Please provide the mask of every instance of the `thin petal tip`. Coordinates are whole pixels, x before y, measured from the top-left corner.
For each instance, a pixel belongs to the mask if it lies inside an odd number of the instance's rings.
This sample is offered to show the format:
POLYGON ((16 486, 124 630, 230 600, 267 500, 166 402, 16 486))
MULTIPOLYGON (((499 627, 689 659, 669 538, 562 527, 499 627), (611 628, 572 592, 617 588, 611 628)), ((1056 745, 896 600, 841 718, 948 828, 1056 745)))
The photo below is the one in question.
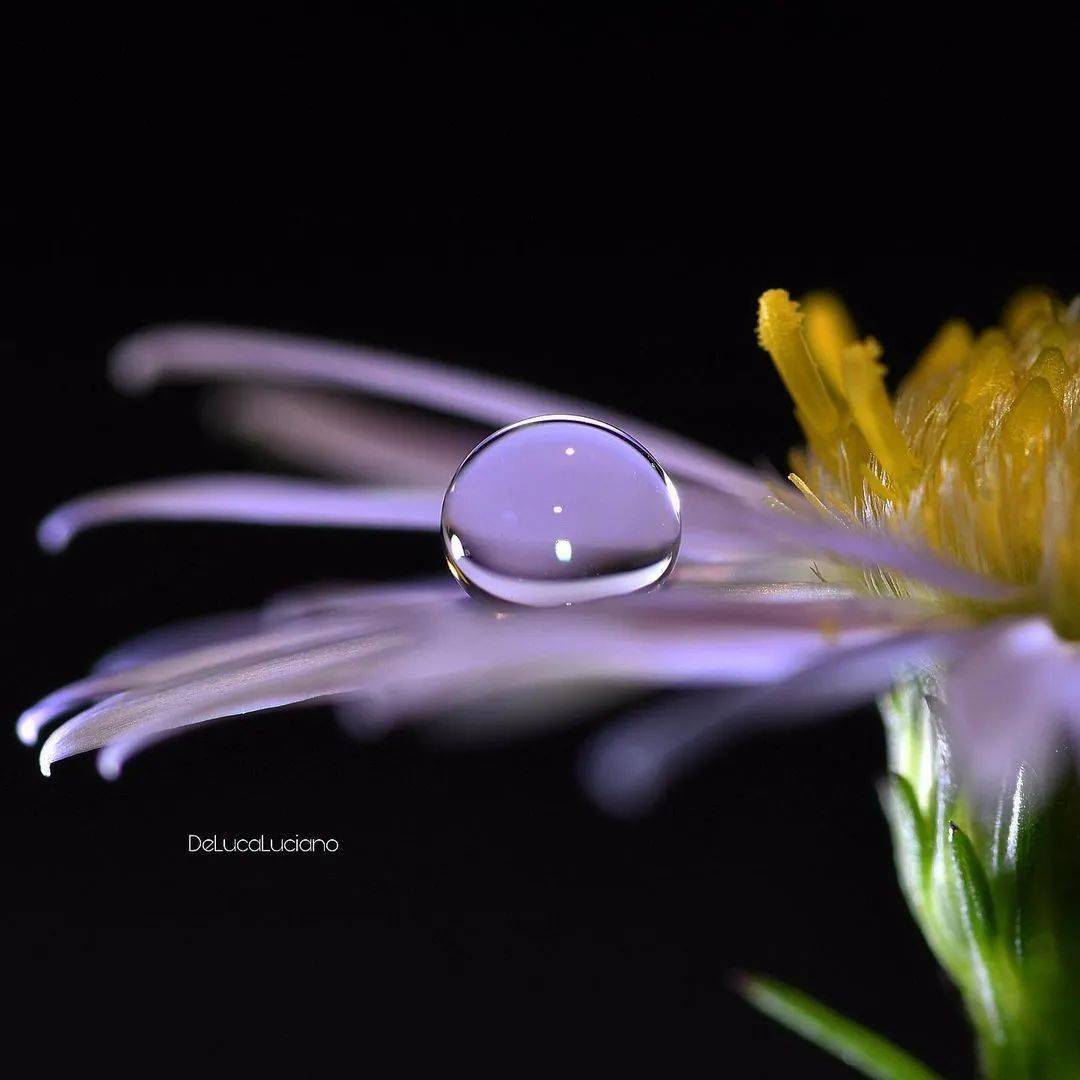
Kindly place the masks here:
POLYGON ((58 736, 63 729, 59 729, 46 739, 41 748, 38 761, 40 770, 44 777, 50 777, 51 769, 56 760, 66 755, 56 753, 58 742, 58 736))
POLYGON ((115 781, 120 777, 123 767, 123 761, 121 755, 115 752, 113 747, 106 746, 96 757, 96 767, 101 778, 107 781, 115 781))
POLYGON ((75 531, 62 507, 52 512, 39 524, 36 535, 39 546, 45 551, 51 554, 61 553, 68 547, 75 531))
POLYGON ((615 817, 626 818, 640 817, 653 807, 663 792, 663 779, 654 756, 631 739, 602 735, 583 753, 579 767, 579 778, 590 799, 605 812, 615 817))
POLYGON ((32 708, 23 712, 18 719, 16 725, 16 734, 22 745, 31 746, 36 743, 40 728, 36 709, 32 708))
POLYGON ((124 393, 139 394, 151 389, 159 380, 162 365, 158 359, 159 348, 155 346, 155 340, 158 336, 158 331, 146 331, 134 335, 120 342, 114 349, 109 360, 109 377, 114 386, 124 393))

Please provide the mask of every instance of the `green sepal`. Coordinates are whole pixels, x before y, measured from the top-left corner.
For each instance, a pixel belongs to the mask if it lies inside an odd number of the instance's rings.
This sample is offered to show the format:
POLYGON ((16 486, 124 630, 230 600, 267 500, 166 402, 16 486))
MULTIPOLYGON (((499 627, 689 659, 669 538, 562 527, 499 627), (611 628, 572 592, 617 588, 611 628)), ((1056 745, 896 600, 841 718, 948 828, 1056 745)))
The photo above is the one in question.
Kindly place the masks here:
POLYGON ((805 994, 777 980, 761 976, 743 976, 738 983, 738 990, 747 1001, 768 1016, 844 1062, 852 1068, 876 1080, 940 1080, 939 1076, 890 1041, 838 1013, 805 994))
POLYGON ((933 852, 932 841, 928 824, 920 809, 915 791, 907 779, 892 772, 879 786, 879 795, 885 814, 892 827, 896 863, 904 890, 910 904, 917 910, 923 908, 925 886, 933 852))
POLYGON ((995 875, 1011 872, 1019 876, 1024 872, 1029 861, 1036 819, 1033 809, 1033 798, 1029 789, 1030 781, 1029 770, 1023 764, 1018 769, 1015 783, 1004 788, 996 813, 991 844, 992 858, 992 870, 995 875))
POLYGON ((1006 936, 1017 960, 1023 958, 1026 914, 1023 898, 1028 889, 1032 868, 1032 854, 1037 826, 1028 770, 1022 765, 1018 770, 1015 783, 1004 790, 996 811, 990 846, 990 869, 995 908, 999 916, 1001 933, 1006 936))
POLYGON ((952 880, 958 894, 959 907, 965 928, 975 947, 984 953, 996 933, 993 903, 988 879, 973 845, 962 829, 952 820, 948 826, 948 844, 952 862, 953 876, 952 880))

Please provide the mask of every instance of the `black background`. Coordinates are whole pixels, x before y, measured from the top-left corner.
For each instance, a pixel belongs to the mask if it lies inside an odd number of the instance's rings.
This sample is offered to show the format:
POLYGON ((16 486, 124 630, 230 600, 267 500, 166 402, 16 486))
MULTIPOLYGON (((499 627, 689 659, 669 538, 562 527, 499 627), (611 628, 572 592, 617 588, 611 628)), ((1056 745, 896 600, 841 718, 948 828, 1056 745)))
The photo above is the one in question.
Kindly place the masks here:
MULTIPOLYGON (((797 435, 785 393, 752 337, 756 297, 767 286, 838 288, 899 371, 948 315, 989 323, 1013 288, 1032 281, 1075 289, 1075 235, 1052 184, 1064 167, 1057 90, 1044 72, 1034 106, 999 67, 1027 47, 916 12, 872 24, 853 13, 768 6, 677 15, 401 14, 337 25, 317 15, 229 26, 186 10, 157 24, 74 27, 58 57, 46 38, 25 41, 36 108, 25 155, 31 190, 15 209, 20 241, 8 372, 9 718, 129 634, 179 618, 256 604, 269 593, 313 580, 390 578, 439 570, 440 552, 429 538, 197 525, 123 527, 85 536, 59 559, 35 550, 32 527, 53 504, 92 487, 156 475, 264 465, 199 429, 197 391, 168 388, 142 400, 114 395, 103 374, 107 349, 128 331, 164 319, 261 325, 389 345, 599 399, 750 460, 780 462, 797 435)), ((870 709, 796 731, 767 733, 706 764, 642 821, 607 820, 580 794, 573 775, 580 732, 471 752, 435 750, 405 734, 373 747, 353 745, 321 710, 269 715, 217 725, 147 753, 114 785, 99 780, 89 758, 62 763, 48 781, 12 736, 3 748, 8 979, 19 1000, 13 1038, 52 1059, 148 1063, 194 1051, 203 1066, 338 1058, 338 1068, 368 1068, 377 1053, 519 1075, 550 1059, 562 1070, 618 1072, 656 1060, 672 1075, 841 1076, 843 1069, 747 1009, 727 986, 739 968, 775 973, 890 1035, 950 1076, 972 1070, 961 1013, 902 906, 874 790, 884 757, 878 719, 870 709), (334 835, 342 850, 320 859, 188 855, 187 835, 334 835)), ((1025 28, 1053 55, 1043 24, 1025 28)))

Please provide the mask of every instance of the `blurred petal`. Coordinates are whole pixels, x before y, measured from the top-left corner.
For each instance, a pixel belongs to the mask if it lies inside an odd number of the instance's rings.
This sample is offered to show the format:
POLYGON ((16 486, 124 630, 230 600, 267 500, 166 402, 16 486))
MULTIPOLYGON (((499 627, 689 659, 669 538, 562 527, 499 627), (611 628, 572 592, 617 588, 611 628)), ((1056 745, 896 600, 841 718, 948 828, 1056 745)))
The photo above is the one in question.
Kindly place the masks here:
POLYGON ((1060 640, 1045 620, 1033 618, 1004 621, 984 629, 975 647, 957 661, 947 675, 943 691, 947 717, 958 763, 975 787, 990 799, 997 796, 1001 783, 1010 777, 1021 763, 1028 763, 1047 785, 1066 761, 1068 724, 1080 722, 1080 647, 1060 640))
POLYGON ((761 597, 789 598, 797 594, 838 597, 855 595, 853 590, 844 586, 824 583, 813 574, 811 560, 805 557, 732 555, 716 560, 714 548, 699 534, 684 535, 682 552, 669 583, 711 584, 724 587, 745 586, 758 589, 761 597), (690 557, 684 560, 681 555, 688 551, 690 557))
POLYGON ((626 430, 644 444, 672 475, 695 479, 709 486, 750 494, 762 488, 757 474, 700 445, 601 406, 502 379, 382 350, 257 331, 192 325, 151 327, 128 338, 113 353, 113 376, 119 386, 139 392, 167 379, 249 379, 340 387, 414 404, 500 427, 534 416, 557 413, 590 416, 626 430))
POLYGON ((467 599, 460 586, 448 576, 443 577, 379 584, 316 585, 292 590, 274 597, 263 608, 263 618, 270 620, 296 619, 334 613, 373 614, 389 610, 400 611, 415 607, 447 603, 468 603, 467 599))
POLYGON ((529 687, 542 694, 547 687, 576 683, 584 687, 605 683, 629 687, 751 685, 781 680, 811 661, 855 645, 893 636, 911 611, 903 604, 860 599, 826 600, 765 604, 743 598, 726 600, 718 590, 686 588, 552 612, 518 612, 492 616, 469 606, 431 626, 431 633, 402 653, 387 658, 358 691, 368 714, 392 718, 435 712, 529 687))
POLYGON ((459 463, 489 433, 491 428, 457 424, 429 417, 419 418, 388 406, 364 405, 321 395, 261 388, 244 388, 220 395, 212 413, 214 420, 233 434, 271 450, 282 459, 330 475, 351 479, 365 479, 388 483, 446 487, 459 463))
MULTIPOLYGON (((840 561, 870 567, 885 567, 954 595, 994 601, 1013 599, 1018 595, 1018 588, 942 560, 928 551, 911 546, 883 531, 845 525, 837 521, 827 520, 801 504, 773 506, 732 497, 716 495, 727 500, 727 533, 716 540, 720 551, 728 537, 734 533, 759 542, 761 552, 803 552, 810 557, 824 553, 840 561)), ((701 558, 708 547, 708 533, 697 538, 697 549, 701 558)))
POLYGON ((257 632, 262 628, 263 617, 259 611, 242 611, 182 620, 144 632, 116 646, 98 660, 93 669, 95 675, 108 675, 167 656, 202 648, 244 637, 257 632))
POLYGON ((839 711, 868 701, 906 674, 947 658, 961 648, 964 633, 911 632, 893 635, 876 642, 855 644, 814 659, 788 677, 771 685, 734 690, 705 690, 664 699, 603 731, 591 742, 582 758, 582 778, 588 791, 601 806, 616 814, 635 814, 646 810, 681 773, 728 740, 762 724, 839 711))
POLYGON ((274 597, 260 609, 180 621, 139 635, 121 644, 102 657, 94 667, 94 675, 107 675, 156 660, 251 636, 264 630, 271 624, 332 614, 372 615, 389 609, 400 610, 420 605, 466 599, 460 588, 449 576, 432 579, 395 583, 368 584, 314 585, 292 590, 274 597))
POLYGON ((88 528, 121 521, 188 520, 399 529, 437 531, 443 489, 369 488, 292 479, 251 476, 214 475, 157 481, 109 489, 77 498, 51 512, 39 526, 38 539, 44 549, 54 552, 63 550, 75 535, 88 528))
MULTIPOLYGON (((213 414, 225 428, 274 452, 286 460, 333 476, 393 483, 433 485, 445 489, 458 465, 491 430, 428 417, 420 418, 386 405, 362 405, 322 395, 262 388, 245 388, 221 394, 213 414)), ((727 504, 711 489, 688 481, 680 490, 684 527, 683 552, 693 559, 712 562, 755 558, 758 545, 739 533, 727 531, 727 504)), ((810 574, 804 561, 802 574, 810 574)))
MULTIPOLYGON (((56 760, 123 740, 123 745, 100 760, 103 771, 114 772, 130 753, 174 729, 227 715, 348 694, 366 724, 388 724, 402 717, 441 714, 514 693, 527 693, 538 716, 585 694, 605 699, 628 690, 661 686, 754 685, 781 680, 813 661, 895 635, 904 624, 917 625, 925 616, 920 606, 805 588, 763 604, 756 590, 688 585, 573 609, 503 612, 465 600, 452 582, 419 582, 393 586, 322 590, 269 607, 262 630, 184 652, 159 652, 153 660, 90 678, 51 695, 22 718, 24 737, 58 714, 88 700, 104 698, 57 729, 41 748, 43 772, 56 760)), ((509 730, 505 712, 497 720, 509 730)))

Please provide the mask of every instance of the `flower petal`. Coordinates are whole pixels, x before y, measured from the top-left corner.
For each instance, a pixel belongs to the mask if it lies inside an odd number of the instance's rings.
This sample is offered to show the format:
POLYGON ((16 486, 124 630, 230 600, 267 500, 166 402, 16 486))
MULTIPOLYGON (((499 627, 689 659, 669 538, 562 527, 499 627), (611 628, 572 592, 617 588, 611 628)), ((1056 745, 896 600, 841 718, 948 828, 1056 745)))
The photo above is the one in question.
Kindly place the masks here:
POLYGON ((35 743, 42 729, 59 716, 80 705, 131 690, 165 685, 212 671, 225 669, 244 662, 283 656, 306 647, 354 636, 372 628, 372 618, 365 620, 354 615, 350 618, 337 617, 284 625, 148 660, 140 664, 132 664, 106 674, 99 673, 65 686, 48 695, 21 715, 17 725, 17 735, 27 746, 35 743))
POLYGON ((330 476, 445 488, 458 464, 491 431, 490 427, 458 424, 430 417, 418 418, 386 405, 364 405, 327 396, 259 387, 238 389, 219 396, 211 414, 216 423, 232 434, 267 448, 285 460, 330 476))
POLYGON ((1064 765, 1067 749, 1066 723, 1080 716, 1080 647, 1060 640, 1045 619, 1030 618, 997 622, 983 631, 972 648, 953 665, 943 685, 944 705, 957 761, 974 787, 990 798, 996 797, 1001 784, 1011 777, 1020 763, 1028 763, 1047 785, 1064 765))
POLYGON ((747 685, 770 683, 790 675, 811 661, 854 645, 893 636, 912 612, 901 603, 845 599, 763 604, 748 599, 725 599, 720 590, 687 587, 568 610, 524 612, 494 616, 467 605, 451 617, 442 613, 427 636, 400 654, 388 657, 357 692, 369 713, 392 718, 428 714, 532 687, 539 693, 552 686, 610 684, 632 687, 747 685))
POLYGON ((561 413, 589 416, 621 428, 636 436, 673 475, 695 479, 709 486, 750 494, 762 488, 757 474, 698 444, 606 408, 503 379, 377 349, 249 330, 194 325, 151 327, 122 341, 112 355, 113 378, 122 388, 140 392, 166 379, 251 379, 338 387, 398 400, 501 427, 537 415, 561 413))
POLYGON ((735 690, 701 690, 658 702, 604 730, 591 743, 582 757, 582 778, 587 790, 600 805, 614 814, 637 814, 648 808, 682 772, 727 741, 762 724, 839 711, 872 699, 906 673, 953 654, 960 646, 964 632, 954 634, 920 631, 897 633, 869 643, 860 642, 811 659, 792 674, 770 685, 735 690))
POLYGON ((157 733, 231 715, 268 709, 333 695, 355 688, 366 668, 403 640, 401 633, 387 632, 360 636, 210 673, 144 692, 130 691, 109 698, 64 722, 43 744, 39 760, 42 773, 47 776, 56 761, 106 745, 133 732, 157 733))
POLYGON ((448 576, 412 580, 402 582, 370 584, 315 585, 291 590, 273 597, 263 608, 264 618, 274 621, 302 618, 334 613, 371 614, 392 611, 399 612, 410 608, 441 604, 464 604, 468 602, 460 586, 448 576))
MULTIPOLYGON (((973 572, 941 559, 928 551, 911 546, 885 532, 825 519, 801 504, 773 506, 717 493, 716 499, 726 499, 727 535, 735 534, 758 541, 761 552, 802 552, 809 556, 827 554, 838 561, 870 567, 882 566, 951 594, 991 601, 1003 601, 1017 598, 1018 588, 973 572)), ((707 546, 708 536, 705 532, 698 539, 699 549, 707 546)), ((726 536, 716 542, 721 549, 726 541, 726 536)))
POLYGON ((366 488, 287 478, 229 475, 211 475, 163 480, 114 488, 80 497, 52 511, 39 526, 38 539, 43 548, 53 552, 62 551, 79 532, 91 527, 122 521, 153 520, 207 520, 237 522, 400 529, 434 531, 438 528, 443 489, 421 488, 366 488))
POLYGON ((241 611, 181 620, 139 634, 112 648, 95 663, 93 670, 94 675, 109 675, 158 659, 230 641, 256 633, 263 628, 264 616, 258 611, 241 611))
MULTIPOLYGON (((459 598, 455 585, 421 582, 366 590, 333 590, 267 613, 267 625, 258 633, 179 654, 163 653, 141 665, 93 677, 52 696, 39 706, 36 724, 88 698, 110 695, 63 724, 45 742, 41 754, 43 772, 59 759, 126 739, 123 748, 101 760, 105 771, 114 770, 134 750, 175 729, 219 717, 302 701, 350 695, 369 723, 386 724, 408 716, 443 714, 524 691, 548 719, 561 692, 565 703, 585 693, 606 697, 645 687, 768 683, 789 675, 806 663, 851 645, 892 636, 905 618, 917 618, 918 608, 863 598, 824 598, 815 593, 764 604, 741 591, 689 585, 573 609, 503 613, 459 598)), ((503 710, 496 716, 500 731, 516 731, 525 712, 509 719, 503 710)))
POLYGON ((45 726, 70 709, 128 690, 164 685, 252 660, 287 654, 309 646, 403 624, 417 608, 467 602, 458 585, 448 578, 386 585, 312 588, 277 598, 260 611, 243 612, 175 624, 138 637, 112 651, 95 666, 93 675, 52 692, 21 715, 16 732, 23 743, 34 744, 45 726))

